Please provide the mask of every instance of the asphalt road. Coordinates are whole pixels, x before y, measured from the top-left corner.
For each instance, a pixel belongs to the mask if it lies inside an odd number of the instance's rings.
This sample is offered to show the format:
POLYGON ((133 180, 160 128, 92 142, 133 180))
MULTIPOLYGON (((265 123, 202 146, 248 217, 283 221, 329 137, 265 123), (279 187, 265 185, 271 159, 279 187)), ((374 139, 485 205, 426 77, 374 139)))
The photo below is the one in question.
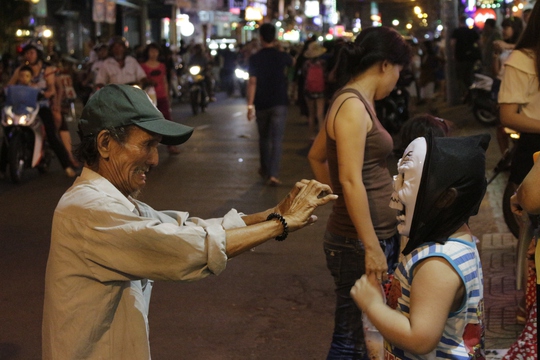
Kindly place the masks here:
MULTIPOLYGON (((282 243, 270 241, 230 261, 223 274, 191 283, 159 282, 155 284, 149 315, 152 354, 154 359, 325 359, 332 332, 334 299, 333 282, 326 268, 321 240, 330 206, 316 210, 319 222, 291 235, 282 243)), ((191 117, 187 104, 175 104, 172 109, 175 120, 196 127, 193 137, 181 147, 181 155, 169 156, 165 147, 160 148, 160 164, 150 175, 141 199, 157 209, 180 209, 202 218, 221 216, 233 207, 247 214, 274 206, 299 179, 313 177, 306 159, 309 143, 305 119, 300 118, 296 107, 291 106, 286 134, 281 178, 284 183, 282 187, 267 187, 258 175, 258 152, 256 126, 245 119, 245 100, 237 98, 226 99, 222 97, 210 105, 206 113, 191 117)), ((23 183, 16 186, 0 179, 0 272, 4 274, 0 288, 0 359, 39 359, 41 352, 41 321, 43 297, 44 273, 48 251, 52 215, 58 200, 71 183, 55 159, 51 171, 43 176, 31 170, 23 183)), ((476 234, 507 231, 497 211, 497 203, 488 200, 483 203, 480 215, 470 222, 476 234)), ((453 133, 459 135, 495 131, 476 123, 462 105, 456 108, 441 108, 441 115, 454 121, 453 133)), ((493 138, 488 155, 488 169, 492 169, 500 153, 493 138)), ((505 184, 502 177, 495 186, 499 187, 505 184)))

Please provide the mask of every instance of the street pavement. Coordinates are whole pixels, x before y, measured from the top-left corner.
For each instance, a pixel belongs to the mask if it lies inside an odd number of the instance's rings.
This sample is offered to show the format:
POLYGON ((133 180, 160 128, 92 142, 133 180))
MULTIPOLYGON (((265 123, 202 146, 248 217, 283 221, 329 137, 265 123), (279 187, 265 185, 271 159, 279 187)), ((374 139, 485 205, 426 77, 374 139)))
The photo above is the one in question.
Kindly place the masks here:
MULTIPOLYGON (((159 282, 155 284, 149 315, 152 354, 154 359, 226 360, 231 359, 325 359, 332 333, 334 301, 333 282, 326 267, 322 246, 322 238, 330 205, 317 209, 318 222, 289 236, 285 242, 270 241, 230 261, 222 274, 191 283, 159 282)), ((217 102, 210 104, 206 112, 192 117, 188 104, 174 103, 173 119, 196 128, 192 138, 182 146, 180 155, 169 155, 164 147, 160 148, 160 165, 151 172, 141 199, 157 209, 180 209, 202 218, 221 216, 233 207, 245 213, 267 209, 278 203, 299 179, 313 177, 306 158, 310 145, 306 119, 300 117, 297 106, 291 106, 285 135, 281 174, 282 186, 269 188, 258 174, 258 150, 256 125, 246 120, 245 99, 225 97, 220 93, 217 102)), ((52 214, 58 200, 71 183, 55 161, 50 173, 43 175, 31 171, 23 183, 16 186, 0 179, 0 271, 4 274, 0 294, 0 360, 39 359, 41 348, 40 333, 43 297, 44 273, 48 251, 52 214)), ((506 349, 515 340, 522 327, 515 324, 517 303, 521 293, 515 290, 515 249, 517 242, 509 233, 502 216, 501 201, 507 174, 500 174, 489 187, 478 214, 470 220, 471 228, 480 240, 484 274, 486 317, 486 343, 488 349, 506 349)), ((493 129, 475 122, 466 105, 451 107, 438 103, 439 116, 452 121, 451 134, 458 136, 489 132, 493 137, 487 155, 487 170, 491 172, 500 156, 493 129)), ((70 124, 74 136, 74 124, 70 124)))

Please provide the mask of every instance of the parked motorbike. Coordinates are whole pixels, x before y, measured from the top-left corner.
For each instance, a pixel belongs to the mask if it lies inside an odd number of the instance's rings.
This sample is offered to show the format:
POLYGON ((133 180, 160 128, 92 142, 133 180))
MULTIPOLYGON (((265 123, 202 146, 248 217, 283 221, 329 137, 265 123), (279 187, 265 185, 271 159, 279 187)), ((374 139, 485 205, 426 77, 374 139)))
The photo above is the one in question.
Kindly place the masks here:
POLYGON ((477 73, 474 75, 475 79, 469 89, 469 97, 473 113, 476 119, 481 123, 485 125, 494 125, 499 123, 499 116, 497 98, 496 92, 492 90, 494 81, 491 77, 477 73))
POLYGON ((240 67, 236 68, 235 73, 236 83, 240 91, 240 93, 242 97, 246 97, 247 89, 247 83, 249 78, 249 74, 247 71, 240 67))
POLYGON ((7 161, 11 179, 13 183, 20 183, 25 170, 33 168, 37 168, 40 173, 44 173, 48 170, 51 160, 51 156, 45 144, 45 134, 42 122, 38 115, 39 110, 38 97, 41 91, 27 86, 15 85, 8 88, 6 96, 6 103, 2 111, 2 118, 1 123, 3 128, 4 138, 4 144, 2 150, 8 152, 1 157, 7 161))
POLYGON ((187 79, 190 96, 190 101, 192 109, 193 115, 197 115, 200 108, 201 112, 205 112, 208 102, 208 97, 206 89, 205 76, 200 66, 195 65, 190 67, 189 68, 189 74, 187 79))
MULTIPOLYGON (((488 185, 502 172, 509 170, 515 153, 517 140, 520 138, 520 134, 514 130, 506 127, 504 127, 504 139, 499 139, 499 144, 501 148, 502 154, 493 171, 491 176, 488 181, 488 185)), ((503 217, 507 226, 512 234, 518 239, 520 232, 520 225, 521 219, 511 211, 510 199, 517 189, 518 185, 508 180, 503 193, 502 203, 503 217)))
POLYGON ((409 94, 405 87, 399 85, 385 98, 375 102, 375 108, 378 118, 381 123, 390 134, 394 135, 398 133, 404 123, 408 120, 409 116, 408 106, 409 100, 409 94))

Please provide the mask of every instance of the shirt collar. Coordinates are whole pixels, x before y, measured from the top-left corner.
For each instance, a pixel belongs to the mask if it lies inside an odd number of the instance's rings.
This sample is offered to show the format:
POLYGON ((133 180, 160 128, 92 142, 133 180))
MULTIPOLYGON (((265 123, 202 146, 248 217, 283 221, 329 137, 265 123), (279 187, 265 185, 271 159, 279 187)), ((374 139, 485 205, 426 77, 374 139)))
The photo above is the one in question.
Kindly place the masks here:
POLYGON ((86 167, 84 167, 81 174, 74 184, 75 185, 80 182, 86 182, 90 183, 100 189, 99 190, 123 203, 132 213, 135 208, 134 200, 131 196, 127 197, 122 194, 110 181, 98 173, 86 167))

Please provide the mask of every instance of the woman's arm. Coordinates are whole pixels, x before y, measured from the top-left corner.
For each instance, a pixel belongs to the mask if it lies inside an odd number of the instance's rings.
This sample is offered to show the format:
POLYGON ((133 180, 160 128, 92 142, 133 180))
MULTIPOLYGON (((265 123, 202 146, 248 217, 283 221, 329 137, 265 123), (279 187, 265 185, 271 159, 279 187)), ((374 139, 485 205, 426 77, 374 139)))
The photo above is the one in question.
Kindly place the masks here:
POLYGON ((13 85, 15 85, 17 82, 19 74, 19 71, 20 67, 19 67, 17 68, 16 68, 12 76, 8 82, 6 86, 13 85))
MULTIPOLYGON (((347 207, 348 213, 363 244, 365 249, 365 270, 367 274, 375 273, 379 279, 387 279, 387 260, 381 248, 372 223, 366 190, 363 182, 362 171, 367 134, 371 128, 372 122, 364 105, 360 100, 352 99, 345 101, 333 122, 328 124, 329 129, 333 128, 336 141, 339 175, 339 180, 342 186, 344 199, 347 207)), ((338 100, 335 104, 341 104, 338 100)))
POLYGON ((411 353, 420 355, 428 353, 437 346, 441 338, 449 313, 456 310, 456 304, 460 304, 464 293, 464 286, 458 274, 447 261, 439 257, 434 257, 425 260, 420 263, 415 271, 410 297, 410 317, 408 318, 399 311, 391 308, 385 304, 381 292, 381 287, 373 276, 364 275, 351 290, 351 295, 357 304, 366 314, 385 339, 391 343, 411 353))
POLYGON ((331 186, 331 182, 327 160, 326 147, 326 131, 325 126, 322 126, 314 141, 310 150, 308 154, 308 159, 316 180, 324 184, 327 184, 331 186))
POLYGON ((44 92, 44 94, 45 98, 49 99, 53 97, 56 93, 56 68, 52 66, 48 66, 45 71, 45 78, 47 86, 47 87, 44 92))
POLYGON ((500 118, 503 125, 520 132, 533 133, 540 133, 540 121, 529 117, 522 112, 518 112, 520 105, 515 103, 499 103, 500 111, 500 118))
POLYGON ((533 166, 522 182, 517 190, 516 195, 517 201, 523 210, 530 214, 540 214, 540 191, 538 190, 540 187, 540 156, 535 162, 533 166))

